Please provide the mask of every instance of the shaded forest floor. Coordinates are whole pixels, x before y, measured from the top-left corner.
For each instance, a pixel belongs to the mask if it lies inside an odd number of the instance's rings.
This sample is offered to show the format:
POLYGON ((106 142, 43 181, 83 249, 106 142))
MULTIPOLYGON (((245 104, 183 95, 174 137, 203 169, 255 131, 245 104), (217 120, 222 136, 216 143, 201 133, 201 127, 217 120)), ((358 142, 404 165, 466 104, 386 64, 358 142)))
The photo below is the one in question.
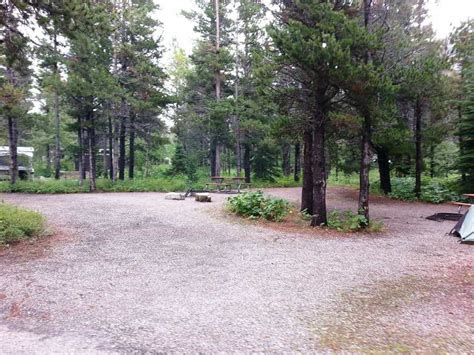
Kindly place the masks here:
MULTIPOLYGON (((25 243, 0 251, 0 336, 3 352, 102 351, 135 352, 156 351, 279 351, 382 351, 469 352, 472 348, 472 325, 473 274, 469 267, 473 260, 473 246, 457 244, 457 238, 445 236, 454 222, 432 222, 424 217, 437 212, 454 212, 454 206, 403 202, 377 197, 372 199, 372 217, 385 221, 384 232, 369 235, 332 233, 315 230, 286 229, 263 223, 246 223, 225 213, 222 208, 227 196, 214 194, 213 204, 200 204, 191 199, 184 201, 166 201, 161 193, 104 194, 65 195, 0 195, 6 201, 38 210, 46 215, 56 234, 33 244, 25 243)), ((352 188, 329 188, 328 199, 329 209, 356 209, 356 192, 352 188)), ((301 189, 266 189, 269 194, 286 198, 297 203, 301 189)))

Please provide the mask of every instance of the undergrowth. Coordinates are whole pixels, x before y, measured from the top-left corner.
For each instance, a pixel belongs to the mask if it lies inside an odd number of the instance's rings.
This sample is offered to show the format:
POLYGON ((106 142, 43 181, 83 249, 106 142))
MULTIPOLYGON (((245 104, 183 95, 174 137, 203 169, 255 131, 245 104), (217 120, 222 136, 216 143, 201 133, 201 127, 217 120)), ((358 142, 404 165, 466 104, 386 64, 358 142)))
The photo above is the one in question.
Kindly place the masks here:
POLYGON ((253 192, 247 192, 228 199, 228 206, 231 212, 241 216, 257 219, 260 218, 271 221, 282 221, 287 216, 290 211, 290 204, 286 201, 282 199, 269 197, 264 196, 263 191, 257 191, 253 192))
POLYGON ((21 240, 41 235, 44 230, 44 225, 45 221, 43 216, 39 213, 16 207, 2 202, 0 205, 0 245, 5 245, 17 242, 21 240))

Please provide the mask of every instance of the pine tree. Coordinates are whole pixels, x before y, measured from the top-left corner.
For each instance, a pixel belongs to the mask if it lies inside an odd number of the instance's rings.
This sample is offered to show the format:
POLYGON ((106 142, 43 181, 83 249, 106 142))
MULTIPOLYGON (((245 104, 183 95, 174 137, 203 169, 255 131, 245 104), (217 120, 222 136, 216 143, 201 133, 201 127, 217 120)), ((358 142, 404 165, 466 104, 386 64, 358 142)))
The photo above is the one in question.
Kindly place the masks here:
POLYGON ((2 4, 2 19, 0 57, 0 115, 5 121, 7 127, 10 158, 10 180, 11 184, 15 184, 18 176, 18 157, 17 150, 19 138, 19 132, 18 127, 22 119, 24 119, 28 111, 28 105, 27 100, 29 92, 30 80, 30 66, 28 42, 26 37, 18 30, 21 23, 21 15, 12 0, 8 0, 2 4))
POLYGON ((81 23, 79 27, 70 38, 70 52, 66 63, 68 79, 66 85, 66 92, 69 102, 71 116, 75 118, 77 122, 76 127, 78 135, 78 145, 80 176, 81 182, 85 175, 86 167, 88 167, 89 175, 89 185, 90 191, 96 191, 96 176, 97 132, 105 103, 109 101, 118 89, 109 70, 112 61, 111 32, 110 24, 106 21, 110 8, 109 3, 97 3, 93 2, 84 5, 88 10, 87 18, 95 17, 95 25, 91 26, 88 22, 81 23))
POLYGON ((195 87, 194 93, 190 92, 190 103, 189 110, 207 126, 207 138, 210 149, 211 176, 221 175, 221 156, 224 145, 228 143, 229 135, 229 119, 233 110, 226 98, 232 93, 229 82, 225 74, 231 72, 233 61, 230 53, 231 37, 233 23, 229 16, 229 10, 230 0, 196 0, 199 11, 186 13, 187 17, 194 20, 196 24, 195 31, 200 34, 200 38, 191 57, 197 75, 193 77, 194 81, 189 84, 195 87), (199 98, 195 95, 199 92, 199 98))
POLYGON ((461 25, 452 36, 452 40, 454 45, 454 56, 453 60, 460 70, 459 111, 459 119, 458 128, 460 140, 460 147, 459 168, 462 177, 461 182, 461 187, 462 191, 470 192, 474 190, 474 60, 472 54, 474 50, 474 21, 470 21, 461 25))
POLYGON ((344 11, 345 7, 338 1, 333 2, 319 1, 309 2, 289 1, 280 1, 281 5, 278 25, 274 25, 270 32, 275 45, 280 54, 279 61, 286 64, 293 72, 292 76, 303 90, 301 97, 306 96, 306 110, 312 114, 309 122, 310 128, 305 134, 305 155, 304 174, 312 176, 312 184, 304 184, 302 202, 306 203, 311 200, 312 206, 301 206, 307 210, 311 207, 312 218, 311 225, 318 226, 327 222, 326 199, 326 131, 331 104, 331 100, 338 94, 341 83, 350 75, 353 69, 352 58, 353 52, 365 44, 364 30, 355 20, 351 20, 344 11))

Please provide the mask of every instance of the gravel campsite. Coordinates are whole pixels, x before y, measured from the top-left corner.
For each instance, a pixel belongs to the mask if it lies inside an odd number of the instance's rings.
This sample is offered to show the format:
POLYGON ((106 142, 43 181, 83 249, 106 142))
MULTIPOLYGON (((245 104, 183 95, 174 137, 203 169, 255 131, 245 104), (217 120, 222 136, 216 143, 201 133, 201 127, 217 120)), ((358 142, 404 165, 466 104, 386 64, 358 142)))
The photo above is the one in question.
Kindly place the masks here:
MULTIPOLYGON (((456 238, 446 235, 454 223, 428 221, 425 217, 436 212, 450 212, 454 206, 399 202, 377 196, 371 203, 373 216, 384 221, 384 230, 375 234, 321 234, 317 229, 313 232, 292 233, 257 223, 241 221, 229 215, 224 208, 226 194, 213 194, 212 204, 196 203, 193 198, 182 201, 165 200, 162 193, 44 195, 2 194, 1 200, 39 211, 47 217, 52 234, 33 243, 23 243, 0 251, 0 336, 3 353, 36 353, 59 352, 66 346, 71 352, 195 352, 238 351, 247 352, 376 351, 470 352, 472 348, 473 249, 471 245, 459 244, 456 238)), ((329 208, 355 208, 357 201, 353 189, 330 188, 329 208)), ((300 189, 266 189, 266 194, 298 202, 300 189)))

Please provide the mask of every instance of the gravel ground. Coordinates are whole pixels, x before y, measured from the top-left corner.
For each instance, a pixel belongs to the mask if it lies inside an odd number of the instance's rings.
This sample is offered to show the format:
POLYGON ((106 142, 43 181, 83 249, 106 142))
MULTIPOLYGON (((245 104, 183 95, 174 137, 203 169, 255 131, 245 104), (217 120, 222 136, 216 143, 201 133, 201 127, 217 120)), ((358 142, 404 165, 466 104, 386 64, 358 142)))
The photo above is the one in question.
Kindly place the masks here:
MULTIPOLYGON (((0 195, 0 199, 38 210, 46 215, 56 234, 31 245, 20 245, 0 252, 0 353, 88 352, 207 352, 382 351, 469 352, 473 350, 472 300, 474 296, 472 278, 473 246, 458 244, 456 238, 445 236, 454 223, 429 221, 423 218, 436 212, 453 212, 454 207, 400 202, 377 198, 372 201, 372 216, 384 220, 386 231, 376 235, 328 235, 324 233, 290 233, 240 221, 221 212, 225 196, 215 195, 213 204, 199 204, 190 199, 183 201, 166 201, 161 193, 126 193, 122 194, 36 195, 0 195)), ((349 189, 337 188, 329 191, 329 208, 356 208, 355 192, 349 189)), ((300 189, 270 189, 267 193, 298 201, 300 189)))

